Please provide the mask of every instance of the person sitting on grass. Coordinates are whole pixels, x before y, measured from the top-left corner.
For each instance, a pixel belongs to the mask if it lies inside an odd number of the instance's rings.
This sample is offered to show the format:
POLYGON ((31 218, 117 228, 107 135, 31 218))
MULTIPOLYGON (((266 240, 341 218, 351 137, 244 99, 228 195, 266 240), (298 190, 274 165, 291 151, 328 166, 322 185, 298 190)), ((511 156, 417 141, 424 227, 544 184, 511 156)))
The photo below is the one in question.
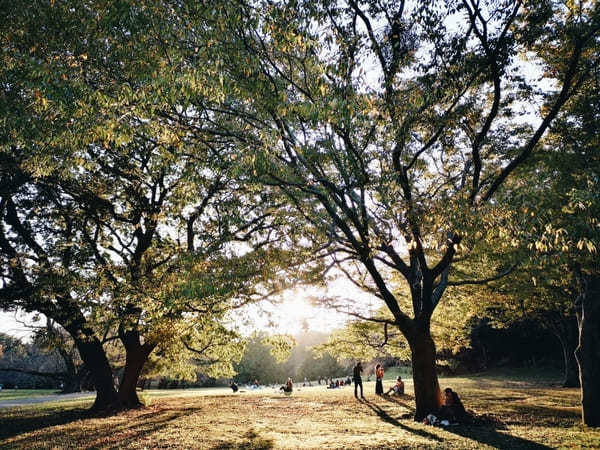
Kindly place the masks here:
POLYGON ((232 381, 230 385, 231 389, 232 389, 233 393, 236 393, 239 389, 238 385, 234 382, 236 381, 232 381))
POLYGON ((455 425, 468 422, 470 417, 466 411, 457 393, 450 388, 446 388, 444 391, 444 403, 436 413, 427 415, 423 422, 425 424, 445 426, 451 425, 455 425))
POLYGON ((401 376, 398 376, 397 380, 395 385, 390 388, 384 395, 390 395, 390 393, 394 393, 397 395, 403 395, 404 393, 404 383, 402 380, 401 376))
POLYGON ((293 390, 293 385, 292 380, 289 376, 286 381, 286 384, 280 387, 280 390, 286 393, 291 393, 293 390))
POLYGON ((452 423, 457 423, 464 422, 467 417, 467 413, 457 393, 450 388, 446 388, 444 392, 445 396, 444 401, 444 405, 440 408, 439 413, 440 420, 447 420, 452 423))

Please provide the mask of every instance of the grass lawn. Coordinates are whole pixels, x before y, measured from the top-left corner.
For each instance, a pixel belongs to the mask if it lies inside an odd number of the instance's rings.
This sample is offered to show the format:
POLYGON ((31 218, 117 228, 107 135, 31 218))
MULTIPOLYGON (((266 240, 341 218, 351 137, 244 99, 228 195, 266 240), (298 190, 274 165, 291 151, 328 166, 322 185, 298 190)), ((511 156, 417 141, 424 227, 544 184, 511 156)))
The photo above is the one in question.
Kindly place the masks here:
MULTIPOLYGON (((149 407, 108 417, 87 417, 85 409, 91 405, 90 399, 0 410, 0 448, 157 448, 258 449, 281 448, 445 448, 452 449, 475 448, 600 448, 600 430, 586 430, 580 424, 578 390, 551 386, 559 379, 544 372, 540 378, 519 371, 464 377, 441 378, 442 388, 449 386, 459 392, 466 406, 480 413, 493 414, 505 424, 505 430, 487 426, 460 426, 447 430, 415 423, 410 417, 414 407, 411 381, 406 379, 408 395, 402 398, 379 398, 374 395, 374 383, 365 383, 366 401, 360 402, 354 399, 351 387, 328 391, 323 387, 302 388, 288 397, 269 389, 233 394, 225 390, 160 391, 160 397, 153 391, 143 393, 149 407)), ((386 388, 391 384, 391 380, 384 383, 386 388)))
POLYGON ((54 394, 59 391, 56 389, 3 389, 0 393, 0 401, 17 400, 39 396, 42 396, 54 394))

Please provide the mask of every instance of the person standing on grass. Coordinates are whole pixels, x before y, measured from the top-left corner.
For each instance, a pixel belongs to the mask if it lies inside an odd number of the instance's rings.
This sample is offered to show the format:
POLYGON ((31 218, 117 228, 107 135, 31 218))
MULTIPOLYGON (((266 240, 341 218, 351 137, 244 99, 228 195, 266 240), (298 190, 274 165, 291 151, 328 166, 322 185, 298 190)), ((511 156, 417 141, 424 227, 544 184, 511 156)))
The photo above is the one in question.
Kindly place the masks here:
POLYGON ((365 398, 363 394, 362 376, 362 372, 363 370, 362 365, 360 361, 359 360, 353 370, 354 382, 354 392, 355 398, 358 398, 358 388, 360 385, 360 390, 361 398, 363 399, 365 398))
POLYGON ((379 364, 377 364, 376 367, 375 371, 376 379, 375 391, 376 395, 382 395, 383 393, 383 385, 382 383, 384 375, 384 371, 383 367, 379 364))

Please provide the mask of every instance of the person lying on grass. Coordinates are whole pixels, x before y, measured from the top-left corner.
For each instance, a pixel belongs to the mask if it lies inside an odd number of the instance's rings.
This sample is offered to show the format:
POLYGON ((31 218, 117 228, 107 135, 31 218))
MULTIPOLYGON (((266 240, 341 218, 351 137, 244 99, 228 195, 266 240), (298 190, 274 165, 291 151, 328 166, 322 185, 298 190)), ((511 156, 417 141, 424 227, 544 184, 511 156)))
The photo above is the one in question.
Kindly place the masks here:
POLYGON ((394 393, 397 395, 403 395, 404 393, 404 383, 402 380, 401 376, 398 376, 397 380, 395 385, 390 388, 384 395, 390 395, 390 393, 394 393))
POLYGON ((457 393, 450 388, 446 388, 444 392, 444 403, 439 410, 434 413, 428 415, 423 419, 423 423, 433 425, 447 426, 457 424, 469 422, 470 416, 466 411, 457 393))
POLYGON ((291 393, 293 390, 293 385, 292 380, 289 376, 286 381, 286 384, 280 387, 280 390, 284 392, 291 393))

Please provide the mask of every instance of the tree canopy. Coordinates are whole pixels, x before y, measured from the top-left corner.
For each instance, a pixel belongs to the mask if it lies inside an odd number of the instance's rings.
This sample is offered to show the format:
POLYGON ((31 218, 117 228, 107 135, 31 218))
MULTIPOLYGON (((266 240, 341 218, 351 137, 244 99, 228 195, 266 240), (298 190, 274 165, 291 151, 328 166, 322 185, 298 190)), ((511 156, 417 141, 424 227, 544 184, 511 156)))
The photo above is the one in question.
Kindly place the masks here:
MULTIPOLYGON (((248 2, 89 1, 55 0, 2 6, 1 60, 0 215, 1 307, 40 311, 60 323, 73 337, 83 360, 88 364, 106 404, 138 405, 135 383, 152 351, 175 366, 178 357, 200 353, 202 360, 227 372, 232 366, 212 351, 218 347, 231 362, 240 357, 239 341, 227 323, 240 305, 257 301, 297 282, 318 282, 332 268, 381 301, 387 308, 379 322, 396 328, 406 338, 412 359, 417 420, 439 406, 440 394, 435 368, 436 348, 431 331, 432 317, 448 288, 496 281, 512 272, 531 245, 541 252, 561 248, 548 257, 577 261, 576 278, 584 285, 581 311, 593 316, 597 261, 597 176, 595 170, 561 171, 566 161, 595 168, 597 110, 586 103, 597 87, 599 2, 432 0, 417 3, 398 1, 253 0, 248 2), (103 341, 118 337, 128 354, 119 392, 113 389, 103 341), (556 194, 546 211, 555 211, 552 220, 531 221, 533 206, 517 205, 520 198, 539 206, 547 186, 556 194), (408 301, 397 293, 397 280, 402 280, 408 301), (533 176, 539 177, 540 185, 526 190, 533 176)), ((461 302, 447 302, 455 314, 461 302)))

